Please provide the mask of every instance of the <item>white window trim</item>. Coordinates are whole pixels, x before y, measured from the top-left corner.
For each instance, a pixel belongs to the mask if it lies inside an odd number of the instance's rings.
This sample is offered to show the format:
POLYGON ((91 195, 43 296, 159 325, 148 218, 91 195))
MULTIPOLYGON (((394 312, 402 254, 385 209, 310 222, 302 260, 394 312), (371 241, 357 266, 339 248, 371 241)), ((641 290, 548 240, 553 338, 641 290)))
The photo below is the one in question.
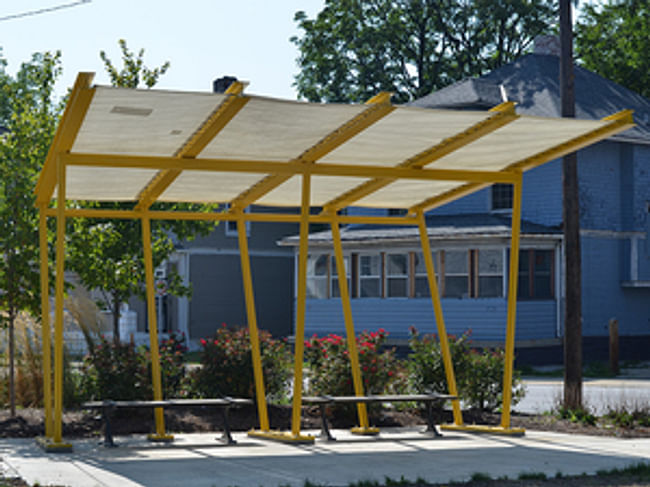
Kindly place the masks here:
MULTIPOLYGON (((224 225, 225 231, 225 235, 228 237, 238 237, 237 221, 226 220, 224 225), (234 229, 230 228, 230 224, 234 224, 234 229)), ((246 235, 250 236, 251 225, 251 221, 246 221, 246 235)), ((228 211, 230 208, 230 203, 226 203, 225 206, 224 211, 228 211)), ((250 213, 250 206, 247 206, 244 211, 246 213, 250 213)))
POLYGON ((400 249, 401 250, 392 252, 388 251, 385 252, 385 266, 384 279, 385 299, 409 299, 409 281, 412 270, 411 268, 409 251, 400 249), (389 274, 389 259, 391 255, 403 255, 406 257, 407 267, 407 274, 389 274), (406 296, 389 296, 389 287, 388 283, 391 278, 399 279, 403 277, 406 281, 406 296))
POLYGON ((358 269, 356 279, 357 286, 358 292, 358 297, 361 299, 371 299, 382 298, 382 294, 381 290, 382 286, 382 256, 381 251, 373 252, 369 252, 359 252, 357 256, 358 262, 358 269), (379 258, 379 265, 378 274, 368 275, 362 275, 361 270, 361 261, 362 257, 372 257, 375 256, 379 258), (361 297, 361 282, 363 278, 368 280, 375 279, 379 282, 379 291, 378 296, 370 297, 361 297))

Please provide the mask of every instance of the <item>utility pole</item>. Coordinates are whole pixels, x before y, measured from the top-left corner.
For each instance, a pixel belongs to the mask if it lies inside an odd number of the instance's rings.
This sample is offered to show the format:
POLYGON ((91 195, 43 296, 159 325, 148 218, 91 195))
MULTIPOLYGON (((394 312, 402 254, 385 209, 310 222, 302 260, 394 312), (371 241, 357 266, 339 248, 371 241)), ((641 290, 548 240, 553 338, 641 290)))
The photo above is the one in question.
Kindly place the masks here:
MULTIPOLYGON (((564 407, 571 409, 582 409, 582 323, 581 300, 581 266, 579 206, 579 190, 577 168, 577 154, 574 152, 563 156, 563 218, 565 253, 565 290, 566 296, 565 307, 564 356, 564 407)), ((560 80, 561 116, 575 118, 575 100, 573 58, 573 40, 571 6, 571 0, 560 0, 560 80)))

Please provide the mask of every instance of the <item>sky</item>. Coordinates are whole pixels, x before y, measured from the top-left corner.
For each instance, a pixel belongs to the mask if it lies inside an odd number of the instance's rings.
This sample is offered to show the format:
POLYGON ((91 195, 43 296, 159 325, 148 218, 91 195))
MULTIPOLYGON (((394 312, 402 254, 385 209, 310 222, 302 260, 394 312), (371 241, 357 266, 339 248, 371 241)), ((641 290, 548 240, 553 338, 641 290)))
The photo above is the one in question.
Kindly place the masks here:
POLYGON ((297 94, 292 86, 297 71, 296 60, 299 51, 289 38, 300 33, 293 20, 295 12, 303 10, 312 18, 323 8, 324 0, 92 0, 84 2, 79 0, 1 0, 0 5, 0 44, 2 55, 8 62, 8 71, 12 74, 36 52, 61 50, 63 73, 56 92, 63 95, 74 82, 78 71, 96 72, 95 83, 109 85, 110 81, 99 57, 100 50, 104 50, 115 65, 122 66, 118 40, 125 39, 131 50, 145 49, 145 64, 152 69, 169 60, 172 66, 155 87, 162 89, 211 91, 213 79, 229 74, 250 83, 245 92, 294 100, 297 94), (6 17, 71 4, 76 5, 40 14, 2 20, 6 17))

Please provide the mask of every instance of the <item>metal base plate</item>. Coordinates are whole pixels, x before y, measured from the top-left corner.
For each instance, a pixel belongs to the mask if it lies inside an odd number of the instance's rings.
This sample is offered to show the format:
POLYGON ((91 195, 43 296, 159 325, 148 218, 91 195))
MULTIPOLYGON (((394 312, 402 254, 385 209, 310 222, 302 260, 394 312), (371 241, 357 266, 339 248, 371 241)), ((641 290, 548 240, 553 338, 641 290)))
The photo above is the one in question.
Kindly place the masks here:
POLYGON ((165 434, 161 435, 157 434, 150 434, 148 435, 147 436, 147 440, 153 442, 160 442, 164 443, 173 442, 174 440, 174 436, 170 434, 165 434))
POLYGON ((309 435, 294 435, 290 432, 276 431, 249 430, 248 436, 258 438, 294 444, 313 444, 315 441, 315 436, 309 435))
POLYGON ((472 433, 492 434, 514 436, 525 436, 525 428, 505 428, 501 426, 475 425, 464 425, 446 424, 439 427, 443 430, 452 431, 460 431, 472 433))
POLYGON ((72 444, 63 442, 54 442, 51 438, 43 437, 39 437, 35 439, 37 443, 46 453, 68 453, 73 451, 73 447, 72 444))
POLYGON ((380 433, 380 429, 376 427, 353 427, 350 431, 352 434, 359 435, 374 436, 379 434, 380 433))

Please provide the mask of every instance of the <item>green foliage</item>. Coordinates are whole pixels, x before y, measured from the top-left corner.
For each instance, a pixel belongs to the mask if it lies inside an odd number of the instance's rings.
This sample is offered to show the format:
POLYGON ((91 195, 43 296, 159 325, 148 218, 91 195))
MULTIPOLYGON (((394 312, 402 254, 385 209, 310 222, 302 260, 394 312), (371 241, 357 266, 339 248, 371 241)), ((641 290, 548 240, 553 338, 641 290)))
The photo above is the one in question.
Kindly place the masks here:
POLYGON ((141 81, 148 88, 152 88, 157 82, 159 77, 165 74, 171 64, 167 61, 157 68, 150 69, 144 65, 144 48, 140 49, 137 54, 129 50, 125 39, 120 39, 118 42, 122 56, 123 65, 122 69, 118 69, 110 60, 104 50, 100 51, 100 57, 104 64, 106 70, 110 77, 112 85, 121 87, 134 88, 138 88, 141 81))
MULTIPOLYGON (((354 392, 347 340, 339 335, 332 334, 321 338, 315 335, 305 342, 305 356, 310 372, 309 391, 314 394, 337 395, 353 395, 354 392)), ((356 339, 364 390, 365 394, 378 394, 391 392, 393 387, 397 386, 403 368, 396 357, 394 349, 382 350, 387 334, 382 328, 375 332, 362 331, 356 339)))
POLYGON ((148 398, 148 369, 143 353, 132 344, 111 342, 102 336, 100 342, 84 360, 83 371, 84 379, 84 387, 88 396, 99 400, 135 400, 148 398))
POLYGON ((583 66, 646 97, 650 97, 650 39, 647 34, 650 21, 650 3, 646 0, 615 0, 605 3, 585 3, 575 26, 576 56, 583 66))
MULTIPOLYGON (((133 296, 145 297, 144 280, 144 269, 141 224, 139 220, 122 220, 77 218, 69 223, 67 249, 67 264, 69 269, 75 271, 86 288, 100 290, 104 293, 103 305, 112 307, 113 315, 113 334, 115 340, 119 340, 119 306, 133 296)), ((216 226, 216 222, 198 221, 151 221, 151 237, 154 268, 163 263, 175 250, 174 238, 182 241, 209 234, 216 226)), ((114 86, 137 88, 142 82, 148 88, 152 88, 169 67, 169 62, 153 69, 146 67, 143 60, 144 50, 140 50, 137 55, 129 50, 125 41, 120 39, 119 44, 122 54, 123 67, 118 69, 102 50, 100 54, 114 86)), ((217 205, 155 203, 151 208, 156 210, 177 211, 210 212, 218 209, 217 205)), ((177 296, 189 296, 192 288, 183 285, 181 277, 173 270, 168 275, 166 284, 168 292, 177 296)), ((128 210, 133 209, 133 203, 77 202, 77 207, 128 210)))
MULTIPOLYGON (((502 404, 505 354, 501 349, 479 351, 470 348, 469 331, 459 337, 449 336, 449 345, 459 398, 471 407, 492 412, 502 404)), ((412 352, 409 357, 409 364, 413 388, 419 392, 431 391, 448 394, 448 389, 441 348, 435 335, 420 335, 415 328, 411 327, 411 336, 409 343, 412 352)), ((513 371, 512 404, 517 404, 523 397, 525 392, 522 385, 520 373, 513 371)))
POLYGON ((523 472, 518 475, 518 480, 539 480, 543 481, 548 479, 546 478, 548 478, 546 474, 542 472, 523 472))
MULTIPOLYGON (((210 339, 201 339, 201 367, 194 370, 191 375, 191 394, 203 397, 220 397, 229 396, 255 398, 255 393, 250 336, 247 328, 229 329, 224 323, 210 339)), ((278 397, 283 394, 290 376, 291 355, 284 340, 274 340, 268 332, 260 330, 259 335, 265 390, 270 397, 278 397)))
POLYGON ((556 19, 556 5, 552 0, 518 0, 506 2, 495 2, 484 0, 435 2, 398 0, 326 0, 324 7, 313 20, 301 11, 297 12, 294 19, 303 35, 291 38, 299 50, 298 65, 301 71, 295 78, 299 96, 311 101, 346 102, 363 102, 381 90, 394 92, 398 102, 422 96, 463 78, 482 74, 514 59, 526 51, 535 37, 548 31, 556 19))
POLYGON ((592 413, 588 410, 584 408, 576 409, 572 409, 564 407, 560 407, 557 412, 557 416, 561 419, 568 420, 574 423, 578 423, 591 426, 595 426, 597 421, 597 417, 592 413))
MULTIPOLYGON (((159 350, 163 398, 170 398, 177 397, 181 392, 185 375, 185 355, 187 351, 186 340, 184 333, 178 334, 173 331, 168 338, 160 340, 159 350)), ((148 377, 152 376, 150 369, 151 365, 150 353, 147 350, 146 357, 149 368, 148 377)))
POLYGON ((628 408, 622 405, 618 407, 609 409, 604 416, 604 419, 609 421, 616 427, 632 429, 638 426, 645 427, 650 426, 650 406, 646 404, 644 405, 636 405, 638 406, 628 408))
POLYGON ((481 472, 476 472, 471 475, 471 481, 476 482, 487 482, 492 480, 491 476, 489 474, 481 472))

